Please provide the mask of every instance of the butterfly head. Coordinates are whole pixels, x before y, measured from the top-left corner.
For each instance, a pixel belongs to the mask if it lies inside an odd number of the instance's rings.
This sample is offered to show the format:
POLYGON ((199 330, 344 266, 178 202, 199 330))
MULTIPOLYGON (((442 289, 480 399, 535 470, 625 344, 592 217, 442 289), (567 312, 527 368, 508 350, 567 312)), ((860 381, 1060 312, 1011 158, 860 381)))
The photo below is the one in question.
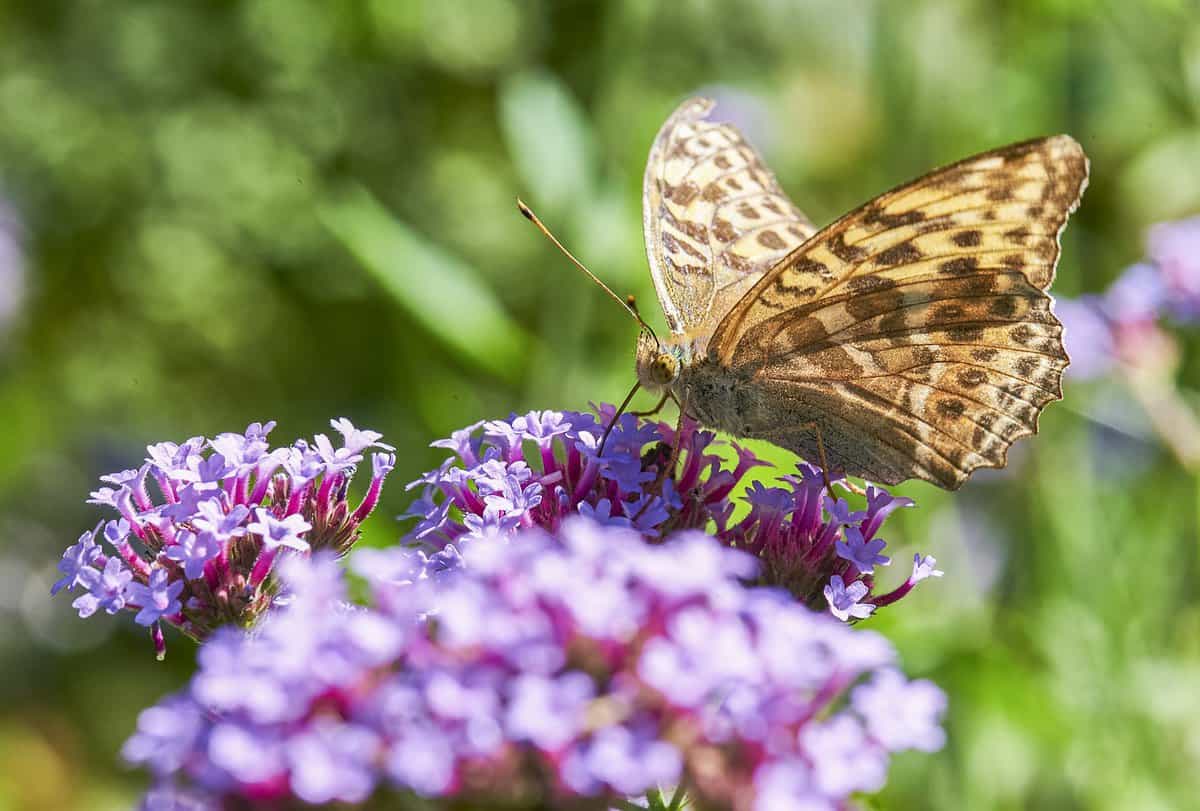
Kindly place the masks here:
POLYGON ((644 387, 654 391, 670 385, 678 378, 682 363, 682 355, 679 347, 661 343, 650 333, 643 331, 639 336, 636 358, 636 369, 639 382, 644 387))

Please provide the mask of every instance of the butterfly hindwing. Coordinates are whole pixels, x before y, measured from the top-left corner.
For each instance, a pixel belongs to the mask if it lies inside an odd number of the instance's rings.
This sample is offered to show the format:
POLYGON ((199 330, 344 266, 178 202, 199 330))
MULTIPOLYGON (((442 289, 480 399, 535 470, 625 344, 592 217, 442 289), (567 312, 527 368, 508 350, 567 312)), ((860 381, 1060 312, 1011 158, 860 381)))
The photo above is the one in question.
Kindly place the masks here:
POLYGON ((1068 361, 1046 288, 1052 280, 1059 253, 1059 236, 1086 183, 1087 161, 1079 145, 1066 135, 1008 146, 964 160, 887 193, 819 232, 763 276, 721 321, 707 347, 708 365, 756 387, 763 401, 782 405, 751 416, 745 431, 814 457, 814 432, 799 426, 811 420, 821 427, 835 469, 889 484, 914 476, 956 489, 977 466, 1003 466, 1013 440, 1036 431, 1040 409, 1061 396, 1061 374, 1068 361))
POLYGON ((656 290, 673 333, 710 333, 719 319, 768 270, 816 231, 784 194, 758 154, 732 125, 704 120, 715 104, 700 98, 685 101, 662 127, 652 147, 644 179, 644 228, 647 254, 656 290))

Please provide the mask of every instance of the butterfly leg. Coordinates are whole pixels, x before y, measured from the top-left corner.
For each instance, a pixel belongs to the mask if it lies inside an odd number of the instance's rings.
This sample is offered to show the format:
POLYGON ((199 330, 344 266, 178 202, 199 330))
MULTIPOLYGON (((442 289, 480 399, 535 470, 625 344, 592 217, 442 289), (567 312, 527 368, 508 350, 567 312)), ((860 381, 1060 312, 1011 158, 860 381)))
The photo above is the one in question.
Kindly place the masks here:
POLYGON ((658 484, 660 484, 667 472, 673 473, 678 462, 682 447, 683 441, 682 433, 686 416, 687 395, 686 390, 679 409, 679 417, 677 423, 671 457, 668 464, 664 470, 659 473, 659 479, 658 484))
MULTIPOLYGON (((800 424, 801 429, 812 431, 815 437, 819 462, 825 487, 832 497, 832 485, 828 473, 828 464, 821 431, 819 424, 814 422, 800 424)), ((860 496, 865 495, 865 491, 844 477, 843 483, 852 492, 860 496)))
MULTIPOLYGON (((649 492, 658 491, 668 474, 673 473, 680 457, 683 441, 682 434, 686 417, 686 408, 687 399, 686 391, 680 405, 679 415, 673 443, 668 463, 659 469, 657 476, 649 492)), ((646 502, 632 518, 635 523, 652 503, 648 497, 646 502)), ((658 407, 662 407, 661 401, 658 407)))
POLYGON ((668 400, 673 399, 673 397, 669 390, 668 390, 651 410, 643 411, 633 411, 627 412, 636 417, 641 417, 652 416, 660 412, 668 400))
POLYGON ((828 464, 821 431, 819 424, 816 421, 804 423, 798 427, 813 432, 816 441, 819 463, 825 487, 831 496, 833 492, 831 482, 828 473, 828 464))

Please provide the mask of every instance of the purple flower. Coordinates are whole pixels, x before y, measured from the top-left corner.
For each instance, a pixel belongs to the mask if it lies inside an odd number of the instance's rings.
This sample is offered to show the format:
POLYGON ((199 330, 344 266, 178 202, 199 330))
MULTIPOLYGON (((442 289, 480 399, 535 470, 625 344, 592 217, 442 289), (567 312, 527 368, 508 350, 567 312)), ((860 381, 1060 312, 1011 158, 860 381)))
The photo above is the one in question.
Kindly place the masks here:
POLYGON ((138 716, 136 732, 124 745, 121 755, 128 761, 144 764, 158 777, 170 775, 185 767, 193 748, 199 744, 205 725, 202 708, 191 698, 181 693, 163 700, 156 705, 142 711, 138 716))
POLYGON ((594 505, 582 501, 578 506, 579 514, 587 517, 603 525, 631 528, 633 523, 623 515, 612 515, 613 505, 609 499, 605 498, 600 500, 594 505))
POLYGON ((312 804, 322 804, 334 802, 358 803, 367 798, 374 788, 376 780, 373 762, 382 749, 382 741, 376 732, 366 727, 318 720, 312 726, 288 740, 285 749, 293 791, 300 800, 312 804))
POLYGON ((584 733, 587 726, 587 711, 595 696, 595 685, 592 679, 580 672, 570 672, 556 678, 533 673, 522 674, 512 683, 510 700, 505 715, 505 726, 508 736, 515 741, 528 741, 547 752, 557 751, 584 733))
POLYGON ((358 464, 363 458, 361 453, 348 447, 334 448, 327 436, 323 434, 317 434, 314 438, 315 451, 324 465, 326 470, 339 473, 347 470, 358 464))
POLYGON ((89 591, 72 602, 72 606, 77 609, 80 617, 86 618, 102 608, 109 614, 114 614, 124 608, 131 591, 130 584, 133 574, 118 556, 109 557, 103 571, 90 567, 83 568, 80 573, 80 581, 89 591))
POLYGON ((51 588, 51 596, 65 588, 71 590, 77 585, 86 586, 83 577, 90 576, 83 573, 94 571, 92 564, 96 563, 102 555, 102 549, 94 542, 94 535, 100 531, 100 525, 95 530, 84 532, 75 543, 64 551, 57 568, 64 576, 54 583, 51 588))
POLYGON ((227 510, 222 505, 219 498, 211 498, 197 503, 191 522, 196 529, 211 536, 215 539, 224 542, 232 538, 244 535, 247 530, 243 525, 251 510, 245 504, 239 504, 227 510))
POLYGON ((1155 321, 1162 315, 1170 295, 1159 269, 1150 264, 1140 263, 1129 267, 1122 274, 1109 288, 1102 299, 1085 296, 1082 300, 1099 301, 1105 315, 1113 326, 1132 325, 1155 321))
POLYGON ((843 714, 826 722, 809 726, 802 732, 804 749, 812 755, 814 781, 819 790, 829 796, 842 796, 856 792, 876 792, 885 784, 888 761, 888 749, 869 740, 862 723, 855 716, 843 714))
POLYGON ((600 794, 606 785, 623 796, 643 793, 653 786, 674 784, 679 780, 683 766, 683 756, 674 744, 658 739, 652 728, 637 730, 624 725, 603 728, 568 755, 563 766, 563 778, 567 785, 576 792, 586 795, 600 794))
POLYGON ((215 802, 210 798, 199 795, 195 792, 185 791, 171 785, 163 785, 152 788, 142 799, 136 811, 220 811, 215 802))
POLYGON ((1183 321, 1192 322, 1200 317, 1200 216, 1187 219, 1155 225, 1149 231, 1147 242, 1149 256, 1161 274, 1164 285, 1169 292, 1166 296, 1166 301, 1174 316, 1183 321))
MULTIPOLYGON (((192 638, 203 640, 224 623, 249 626, 275 602, 279 591, 273 575, 277 551, 284 547, 303 554, 326 548, 342 555, 358 540, 361 525, 378 502, 383 482, 396 463, 393 453, 373 454, 371 480, 357 507, 348 502, 354 467, 347 461, 372 445, 390 450, 373 431, 359 430, 345 419, 332 421, 348 445, 335 450, 326 438, 272 450, 266 440, 275 423, 251 423, 243 433, 221 433, 216 438, 193 437, 182 443, 164 442, 148 446, 145 466, 102 476, 107 485, 92 493, 89 502, 115 509, 121 517, 85 535, 65 551, 59 569, 63 576, 52 586, 52 594, 81 584, 89 589, 76 606, 85 617, 102 607, 110 611, 121 603, 114 577, 128 575, 125 607, 138 612, 138 623, 153 624, 160 618, 177 625, 192 638), (118 568, 101 572, 114 559, 118 568), (322 460, 322 449, 332 462, 322 460)), ((164 645, 161 629, 153 629, 156 649, 164 645)), ((529 502, 534 492, 520 493, 529 502)))
POLYGON ((209 531, 205 531, 198 533, 183 529, 176 537, 175 543, 167 546, 164 551, 165 556, 183 566, 185 579, 196 579, 202 576, 206 563, 218 556, 224 548, 221 538, 209 531))
POLYGON ((377 431, 357 429, 348 418, 331 419, 331 426, 342 435, 345 447, 353 453, 358 453, 369 447, 377 447, 383 450, 390 451, 396 450, 393 446, 380 442, 383 435, 377 431))
POLYGON ((1109 372, 1115 361, 1115 341, 1112 325, 1105 314, 1099 298, 1095 296, 1085 296, 1078 299, 1058 299, 1055 304, 1055 313, 1064 326, 1063 338, 1071 363, 1067 373, 1079 379, 1093 379, 1109 372))
POLYGON ((860 524, 867 515, 866 511, 850 511, 848 502, 844 499, 834 499, 827 496, 823 499, 824 508, 831 520, 843 525, 860 524))
POLYGON ((185 584, 178 580, 170 582, 168 572, 164 569, 154 569, 147 584, 131 583, 128 588, 128 597, 131 602, 141 607, 134 620, 139 624, 149 626, 172 614, 177 614, 181 608, 179 597, 183 590, 185 584))
POLYGON ((914 584, 930 577, 939 577, 943 576, 944 572, 935 568, 936 564, 936 559, 931 556, 922 556, 915 553, 912 571, 909 581, 914 584))
POLYGON ((811 611, 783 592, 746 585, 759 561, 695 531, 648 545, 640 533, 573 517, 554 536, 537 529, 487 538, 461 535, 462 565, 443 577, 426 577, 427 557, 418 549, 362 550, 353 566, 368 574, 371 605, 351 608, 332 554, 292 559, 279 571, 287 598, 250 637, 226 627, 201 648, 198 671, 189 688, 143 714, 124 752, 127 759, 217 804, 370 802, 378 791, 407 791, 465 808, 502 802, 513 807, 556 806, 579 800, 596 805, 679 782, 685 774, 700 807, 844 808, 851 794, 880 787, 891 752, 936 745, 944 699, 930 684, 906 681, 892 668, 894 653, 882 638, 811 611))
POLYGON ((886 542, 878 538, 868 541, 864 539, 862 531, 855 527, 849 526, 844 529, 844 539, 836 543, 836 548, 838 556, 851 562, 860 574, 874 574, 874 565, 886 565, 890 564, 890 558, 878 553, 886 546, 886 542))
POLYGON ((945 733, 938 722, 946 707, 946 695, 933 684, 925 680, 909 681, 897 670, 889 668, 876 673, 872 681, 855 688, 851 694, 851 701, 856 711, 866 719, 867 729, 872 738, 887 749, 915 749, 934 752, 945 744, 945 733))
POLYGON ((215 498, 219 498, 219 492, 217 488, 204 484, 188 484, 175 492, 175 500, 157 509, 161 516, 169 519, 177 524, 183 524, 196 517, 204 518, 201 506, 215 498))
POLYGON ((256 510, 255 521, 247 525, 246 530, 261 536, 265 548, 272 551, 284 547, 303 552, 309 551, 309 543, 300 536, 312 529, 312 525, 297 514, 292 514, 281 520, 274 517, 269 511, 260 508, 256 510))
POLYGON ((813 465, 801 464, 797 476, 784 477, 779 488, 752 482, 744 497, 752 510, 735 523, 731 497, 750 469, 765 464, 744 448, 734 445, 735 462, 716 452, 720 445, 714 434, 687 420, 679 437, 678 463, 668 476, 659 472, 669 461, 677 438, 671 426, 622 414, 609 436, 603 456, 598 455, 599 440, 614 411, 611 406, 600 406, 601 420, 592 414, 544 411, 476 424, 432 445, 450 449, 458 454, 408 486, 422 492, 405 515, 419 519, 407 537, 433 551, 464 536, 510 535, 534 525, 554 532, 575 513, 605 525, 635 529, 649 542, 681 529, 715 527, 715 534, 724 544, 753 552, 764 564, 755 574, 764 584, 783 586, 809 607, 825 609, 824 588, 834 574, 856 594, 865 587, 861 602, 879 605, 894 603, 904 593, 872 594, 873 581, 861 579, 889 560, 880 554, 885 542, 874 537, 890 513, 914 503, 874 486, 867 488, 865 510, 825 492, 823 473, 813 465), (482 439, 473 435, 483 425, 482 439))
POLYGON ((874 609, 873 605, 860 602, 868 593, 868 587, 863 583, 859 581, 852 582, 847 586, 840 575, 833 575, 824 590, 824 596, 828 603, 831 611, 835 616, 844 621, 852 617, 856 619, 862 619, 870 615, 874 609))

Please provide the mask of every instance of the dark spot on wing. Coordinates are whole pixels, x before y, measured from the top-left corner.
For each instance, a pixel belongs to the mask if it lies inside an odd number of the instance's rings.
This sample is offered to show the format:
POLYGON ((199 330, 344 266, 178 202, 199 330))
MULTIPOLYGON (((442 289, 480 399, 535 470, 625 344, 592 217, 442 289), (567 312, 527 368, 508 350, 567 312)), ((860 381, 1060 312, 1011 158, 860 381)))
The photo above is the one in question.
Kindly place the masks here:
POLYGON ((896 282, 892 279, 876 275, 865 275, 863 276, 855 276, 847 282, 847 288, 851 291, 857 293, 889 289, 896 286, 896 282))
POLYGON ((992 303, 989 308, 990 313, 998 317, 1007 318, 1014 316, 1018 309, 1018 301, 1016 297, 1010 296, 1005 296, 995 299, 992 303))
POLYGON ((839 232, 827 240, 826 245, 832 254, 844 262, 851 263, 855 263, 865 258, 867 252, 860 247, 847 245, 843 233, 839 232))
POLYGON ((967 344, 975 342, 982 338, 984 328, 981 326, 957 326, 950 327, 945 330, 947 336, 952 342, 967 344))
POLYGON ((863 215, 863 223, 867 225, 880 225, 885 229, 889 229, 919 223, 925 219, 925 213, 916 209, 892 214, 887 213, 882 207, 874 206, 863 215))
POLYGON ((920 259, 924 256, 910 240, 881 251, 875 258, 875 265, 885 267, 912 263, 920 259))
POLYGON ((776 233, 772 230, 764 230, 757 235, 756 240, 762 247, 772 250, 781 250, 787 247, 787 243, 776 233))
POLYGON ((966 388, 974 388, 986 382, 988 378, 987 374, 983 370, 975 368, 967 368, 958 372, 957 377, 960 384, 966 388))
POLYGON ((966 407, 963 401, 956 399, 942 399, 937 404, 936 408, 938 413, 945 417, 954 418, 960 417, 964 414, 966 407))
POLYGON ((947 275, 965 275, 970 274, 977 270, 979 262, 977 257, 969 256, 971 257, 959 257, 942 263, 939 267, 940 272, 947 275))

